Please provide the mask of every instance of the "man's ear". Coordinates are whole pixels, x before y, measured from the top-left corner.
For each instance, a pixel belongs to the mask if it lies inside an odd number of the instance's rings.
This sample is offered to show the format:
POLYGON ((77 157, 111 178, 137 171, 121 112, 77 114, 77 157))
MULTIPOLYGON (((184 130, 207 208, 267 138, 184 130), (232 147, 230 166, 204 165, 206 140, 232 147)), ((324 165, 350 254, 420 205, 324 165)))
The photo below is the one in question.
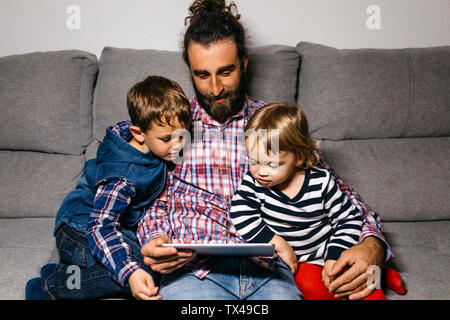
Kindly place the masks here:
POLYGON ((245 72, 247 70, 248 60, 248 55, 246 54, 243 59, 243 66, 245 72))
POLYGON ((141 144, 145 142, 145 138, 143 133, 141 129, 137 126, 130 126, 129 129, 134 138, 137 142, 141 143, 141 144))

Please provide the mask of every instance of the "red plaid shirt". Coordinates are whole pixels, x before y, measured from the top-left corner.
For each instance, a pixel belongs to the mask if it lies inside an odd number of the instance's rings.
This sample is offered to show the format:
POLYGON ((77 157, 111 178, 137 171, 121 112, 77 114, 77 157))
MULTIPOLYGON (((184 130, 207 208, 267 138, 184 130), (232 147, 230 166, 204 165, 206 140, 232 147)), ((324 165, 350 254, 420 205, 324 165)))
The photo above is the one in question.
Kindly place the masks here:
MULTIPOLYGON (((142 245, 162 234, 168 235, 174 243, 237 243, 245 241, 238 234, 231 222, 229 211, 232 198, 242 179, 249 168, 244 141, 244 128, 250 118, 256 110, 265 105, 263 101, 248 97, 241 112, 221 124, 212 119, 200 106, 194 97, 191 103, 193 118, 193 133, 191 139, 190 146, 184 150, 183 159, 168 175, 165 188, 158 198, 154 201, 138 225, 138 238, 142 245)), ((357 207, 361 210, 366 227, 363 226, 364 236, 374 235, 385 241, 381 233, 381 226, 378 216, 373 212, 369 211, 363 203, 358 203, 357 207)), ((205 277, 213 262, 204 259, 191 266, 195 274, 199 277, 205 277)), ((336 178, 340 187, 347 195, 349 190, 353 193, 348 196, 354 203, 361 201, 358 194, 354 191, 339 178, 336 178)), ((323 160, 320 163, 334 175, 336 175, 323 160)))

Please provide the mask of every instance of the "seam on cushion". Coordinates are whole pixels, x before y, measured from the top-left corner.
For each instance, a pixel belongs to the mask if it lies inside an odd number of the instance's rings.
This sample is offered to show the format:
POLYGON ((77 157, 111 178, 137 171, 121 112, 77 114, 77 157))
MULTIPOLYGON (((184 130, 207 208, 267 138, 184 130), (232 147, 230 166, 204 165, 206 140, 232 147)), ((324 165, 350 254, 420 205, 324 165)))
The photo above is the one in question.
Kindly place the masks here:
POLYGON ((408 131, 411 117, 411 109, 415 102, 414 95, 414 70, 411 57, 407 49, 403 49, 402 51, 406 57, 409 66, 410 76, 410 100, 408 105, 408 109, 407 118, 404 130, 403 131, 400 136, 401 137, 405 137, 407 132, 408 131))

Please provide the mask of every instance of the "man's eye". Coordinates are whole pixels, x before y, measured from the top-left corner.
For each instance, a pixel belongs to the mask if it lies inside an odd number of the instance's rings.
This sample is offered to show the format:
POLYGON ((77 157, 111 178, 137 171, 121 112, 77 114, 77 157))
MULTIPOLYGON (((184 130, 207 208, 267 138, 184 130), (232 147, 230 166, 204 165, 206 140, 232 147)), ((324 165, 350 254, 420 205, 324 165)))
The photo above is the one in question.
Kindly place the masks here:
POLYGON ((253 165, 257 164, 257 161, 250 158, 249 157, 249 162, 252 166, 253 165))
POLYGON ((169 137, 167 138, 159 138, 164 142, 168 142, 172 139, 169 137))
POLYGON ((231 72, 229 71, 225 71, 227 72, 223 72, 222 71, 221 76, 227 77, 230 76, 231 72))

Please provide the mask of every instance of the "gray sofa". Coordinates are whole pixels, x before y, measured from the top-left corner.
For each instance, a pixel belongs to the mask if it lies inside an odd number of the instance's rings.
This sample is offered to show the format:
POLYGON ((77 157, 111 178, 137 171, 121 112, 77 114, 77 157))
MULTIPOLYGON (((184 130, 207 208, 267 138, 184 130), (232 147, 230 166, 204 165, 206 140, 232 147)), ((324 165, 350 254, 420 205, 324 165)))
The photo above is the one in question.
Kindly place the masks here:
MULTIPOLYGON (((385 234, 396 256, 390 262, 400 271, 408 288, 405 297, 387 291, 388 299, 450 299, 450 196, 450 47, 384 50, 376 49, 340 50, 316 44, 301 42, 295 47, 273 45, 251 49, 249 67, 250 95, 267 101, 296 101, 302 104, 309 118, 314 138, 322 140, 322 149, 326 159, 343 178, 358 191, 369 206, 381 215, 385 234)), ((0 205, 0 299, 23 299, 26 280, 38 276, 41 265, 59 260, 53 237, 54 218, 64 197, 74 186, 83 169, 85 160, 93 157, 107 127, 128 117, 125 105, 126 92, 132 84, 150 74, 159 74, 180 82, 189 98, 194 94, 188 70, 182 60, 180 52, 122 49, 106 47, 98 62, 95 55, 77 50, 25 54, 0 58, 0 164, 0 173, 2 177, 0 205)))

